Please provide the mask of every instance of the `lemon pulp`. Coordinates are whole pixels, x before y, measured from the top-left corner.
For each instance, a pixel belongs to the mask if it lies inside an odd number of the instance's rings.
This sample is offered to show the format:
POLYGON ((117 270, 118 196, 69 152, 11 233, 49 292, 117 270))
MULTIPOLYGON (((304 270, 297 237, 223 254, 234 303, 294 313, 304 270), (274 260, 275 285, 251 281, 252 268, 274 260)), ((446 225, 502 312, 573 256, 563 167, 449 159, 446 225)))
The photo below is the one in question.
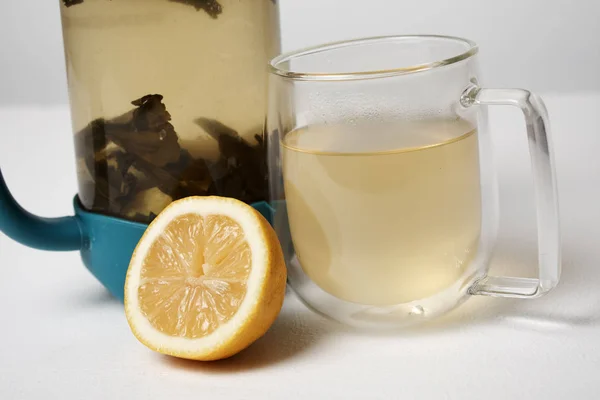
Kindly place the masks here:
POLYGON ((220 215, 200 215, 192 213, 179 216, 169 223, 166 228, 151 246, 142 266, 137 294, 141 311, 154 328, 168 335, 193 339, 208 335, 233 317, 246 295, 247 281, 251 268, 252 253, 241 226, 231 218, 220 215))

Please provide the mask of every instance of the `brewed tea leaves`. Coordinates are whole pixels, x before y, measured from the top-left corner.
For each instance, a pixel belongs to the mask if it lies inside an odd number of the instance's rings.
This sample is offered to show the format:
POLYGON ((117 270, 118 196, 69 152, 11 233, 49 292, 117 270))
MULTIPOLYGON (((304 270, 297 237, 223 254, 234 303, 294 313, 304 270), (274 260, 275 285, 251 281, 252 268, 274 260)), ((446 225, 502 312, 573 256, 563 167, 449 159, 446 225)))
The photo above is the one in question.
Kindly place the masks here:
POLYGON ((130 219, 134 219, 140 222, 149 222, 167 206, 173 201, 172 197, 164 193, 157 188, 150 188, 136 193, 135 197, 125 206, 121 212, 123 215, 130 219))
POLYGON ((179 145, 179 139, 170 121, 171 117, 162 101, 162 95, 148 95, 131 102, 136 108, 112 120, 98 119, 93 121, 75 136, 77 154, 82 155, 83 161, 94 181, 92 186, 85 182, 80 185, 81 197, 84 205, 93 210, 119 216, 127 209, 129 214, 135 215, 135 220, 141 222, 150 222, 151 216, 142 210, 132 211, 130 203, 146 204, 147 200, 142 199, 140 194, 154 187, 168 195, 177 190, 180 184, 178 179, 162 167, 178 162, 182 151, 179 145))
POLYGON ((63 0, 64 5, 67 7, 73 6, 74 5, 83 3, 84 0, 63 0))
POLYGON ((251 145, 234 130, 218 121, 206 118, 200 118, 195 121, 212 137, 218 141, 220 153, 220 157, 217 162, 209 166, 212 182, 209 190, 209 194, 236 198, 248 203, 265 200, 267 195, 267 171, 264 145, 261 135, 256 135, 262 139, 257 141, 257 145, 251 145))
POLYGON ((179 139, 172 124, 170 124, 171 116, 166 110, 166 106, 162 103, 163 95, 147 95, 132 102, 137 108, 110 122, 105 122, 105 134, 107 139, 112 141, 124 149, 128 154, 137 155, 152 164, 161 167, 169 163, 175 162, 179 159, 180 151, 179 139))
POLYGON ((201 118, 196 121, 218 144, 220 154, 216 162, 194 157, 186 150, 180 147, 179 138, 171 122, 171 117, 159 94, 151 94, 133 101, 135 108, 117 118, 94 120, 75 136, 77 154, 81 157, 79 163, 88 169, 90 180, 80 181, 80 197, 85 207, 92 210, 148 224, 171 200, 196 195, 216 195, 236 198, 248 203, 265 200, 267 195, 266 147, 262 135, 255 135, 256 144, 249 143, 233 129, 215 119, 201 118))
POLYGON ((218 141, 220 137, 224 135, 234 137, 240 137, 237 131, 214 119, 204 118, 199 118, 194 121, 203 129, 203 130, 213 138, 218 141))
POLYGON ((97 158, 100 158, 108 143, 105 134, 105 121, 102 119, 98 119, 93 121, 85 128, 75 135, 75 144, 76 154, 84 155, 84 163, 92 175, 93 176, 98 174, 102 176, 106 176, 106 167, 101 165, 96 165, 97 158))
POLYGON ((143 223, 148 224, 153 220, 155 219, 157 215, 153 212, 149 212, 146 216, 146 214, 138 213, 132 215, 128 215, 128 218, 135 221, 143 223))
POLYGON ((123 205, 128 202, 130 196, 134 195, 136 190, 139 190, 136 177, 130 172, 133 160, 125 154, 119 151, 114 151, 110 156, 101 158, 95 162, 93 173, 95 177, 94 187, 90 188, 93 192, 93 197, 94 207, 107 211, 112 214, 119 214, 123 205))
POLYGON ((193 159, 187 150, 182 150, 179 161, 175 163, 165 166, 165 170, 172 175, 179 178, 179 184, 172 194, 174 198, 181 198, 196 195, 207 195, 209 187, 211 183, 211 177, 207 163, 204 159, 193 159))
MULTIPOLYGON (((189 5, 193 6, 197 10, 203 10, 211 17, 215 19, 223 12, 223 8, 219 2, 215 0, 168 0, 168 1, 180 3, 189 5)), ((67 7, 83 3, 85 0, 63 0, 63 4, 67 7)), ((271 1, 275 2, 275 0, 271 0, 271 1)))
POLYGON ((213 18, 216 19, 221 12, 222 14, 223 8, 216 0, 170 0, 168 1, 181 3, 190 5, 196 8, 196 10, 204 10, 209 15, 213 18))

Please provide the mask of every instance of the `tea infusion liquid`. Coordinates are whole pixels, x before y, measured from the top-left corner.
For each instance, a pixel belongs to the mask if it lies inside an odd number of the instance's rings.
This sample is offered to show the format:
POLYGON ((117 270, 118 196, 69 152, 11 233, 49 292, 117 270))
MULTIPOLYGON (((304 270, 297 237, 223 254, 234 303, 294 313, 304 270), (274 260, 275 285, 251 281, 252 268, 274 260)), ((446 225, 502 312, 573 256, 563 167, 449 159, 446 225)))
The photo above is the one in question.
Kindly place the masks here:
POLYGON ((136 221, 148 222, 174 199, 191 195, 220 195, 238 198, 249 203, 266 199, 267 183, 262 129, 266 110, 267 61, 279 52, 279 23, 277 1, 268 0, 61 0, 61 8, 73 125, 75 134, 80 200, 87 209, 136 221))
POLYGON ((399 304, 430 297, 464 278, 470 263, 477 251, 481 222, 480 178, 477 134, 473 126, 463 120, 428 120, 415 122, 312 126, 288 133, 283 140, 283 176, 291 236, 296 253, 303 270, 320 288, 341 299, 362 304, 383 305, 399 304))

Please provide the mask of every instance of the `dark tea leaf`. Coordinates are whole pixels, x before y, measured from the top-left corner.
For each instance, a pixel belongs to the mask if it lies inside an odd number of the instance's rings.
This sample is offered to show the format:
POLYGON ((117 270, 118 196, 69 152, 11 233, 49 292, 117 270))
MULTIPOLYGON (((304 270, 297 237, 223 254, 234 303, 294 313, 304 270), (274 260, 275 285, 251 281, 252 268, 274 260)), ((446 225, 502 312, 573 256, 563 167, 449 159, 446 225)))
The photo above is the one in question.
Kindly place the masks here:
POLYGON ((73 6, 74 5, 83 3, 84 0, 63 0, 64 5, 67 7, 73 6))
POLYGON ((199 118, 195 120, 195 121, 202 129, 217 141, 221 136, 225 135, 233 137, 239 137, 238 132, 222 123, 216 120, 207 118, 199 118))
POLYGON ((193 159, 187 150, 182 150, 179 162, 175 164, 166 165, 165 170, 174 176, 178 177, 179 181, 179 185, 173 193, 173 197, 178 198, 186 197, 196 195, 204 195, 208 194, 208 189, 211 183, 211 177, 207 163, 204 159, 193 159))
POLYGON ((127 200, 128 196, 133 195, 136 188, 137 180, 128 172, 131 165, 131 160, 128 160, 125 154, 121 153, 108 158, 102 158, 95 163, 95 185, 93 189, 94 207, 100 207, 112 214, 119 215, 123 205, 127 200))
POLYGON ((75 135, 75 144, 76 154, 84 155, 84 162, 89 171, 93 174, 96 169, 97 156, 105 149, 108 143, 105 134, 105 121, 102 119, 98 119, 93 121, 85 128, 75 135))
POLYGON ((168 1, 181 3, 190 5, 196 8, 196 10, 204 10, 210 16, 215 19, 222 13, 223 7, 215 0, 170 0, 168 1))
POLYGON ((157 215, 153 212, 149 212, 148 214, 137 213, 131 216, 129 216, 130 219, 135 221, 138 222, 148 224, 153 220, 155 219, 157 215))
POLYGON ((106 138, 118 145, 129 154, 135 155, 157 166, 163 166, 170 163, 175 162, 179 159, 180 151, 179 139, 172 124, 170 124, 171 116, 162 102, 163 96, 157 94, 145 96, 132 102, 137 108, 110 122, 106 122, 104 129, 106 138))
POLYGON ((265 200, 267 196, 267 171, 264 142, 261 135, 257 135, 260 139, 256 145, 252 145, 245 140, 233 129, 216 120, 205 118, 200 118, 195 121, 212 137, 218 141, 220 153, 220 159, 209 167, 213 183, 209 189, 209 194, 237 198, 248 203, 265 200))

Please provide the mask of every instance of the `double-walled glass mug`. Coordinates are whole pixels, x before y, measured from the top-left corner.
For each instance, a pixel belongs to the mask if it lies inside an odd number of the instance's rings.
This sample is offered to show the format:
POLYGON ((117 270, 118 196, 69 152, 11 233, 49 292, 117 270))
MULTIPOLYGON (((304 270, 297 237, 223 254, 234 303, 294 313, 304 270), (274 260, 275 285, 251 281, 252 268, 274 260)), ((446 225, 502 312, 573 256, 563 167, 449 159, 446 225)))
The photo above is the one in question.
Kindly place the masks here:
POLYGON ((270 95, 267 129, 269 136, 270 202, 274 209, 274 225, 287 255, 290 286, 308 306, 329 317, 355 326, 394 327, 419 322, 450 310, 472 295, 527 298, 539 297, 556 286, 560 273, 560 249, 557 199, 553 159, 545 107, 538 97, 523 89, 488 89, 480 86, 477 64, 478 46, 466 39, 437 36, 393 36, 335 43, 280 56, 271 62, 270 95), (488 275, 489 261, 497 228, 497 199, 485 105, 516 105, 525 115, 536 195, 539 253, 539 274, 537 278, 500 277, 488 275))

